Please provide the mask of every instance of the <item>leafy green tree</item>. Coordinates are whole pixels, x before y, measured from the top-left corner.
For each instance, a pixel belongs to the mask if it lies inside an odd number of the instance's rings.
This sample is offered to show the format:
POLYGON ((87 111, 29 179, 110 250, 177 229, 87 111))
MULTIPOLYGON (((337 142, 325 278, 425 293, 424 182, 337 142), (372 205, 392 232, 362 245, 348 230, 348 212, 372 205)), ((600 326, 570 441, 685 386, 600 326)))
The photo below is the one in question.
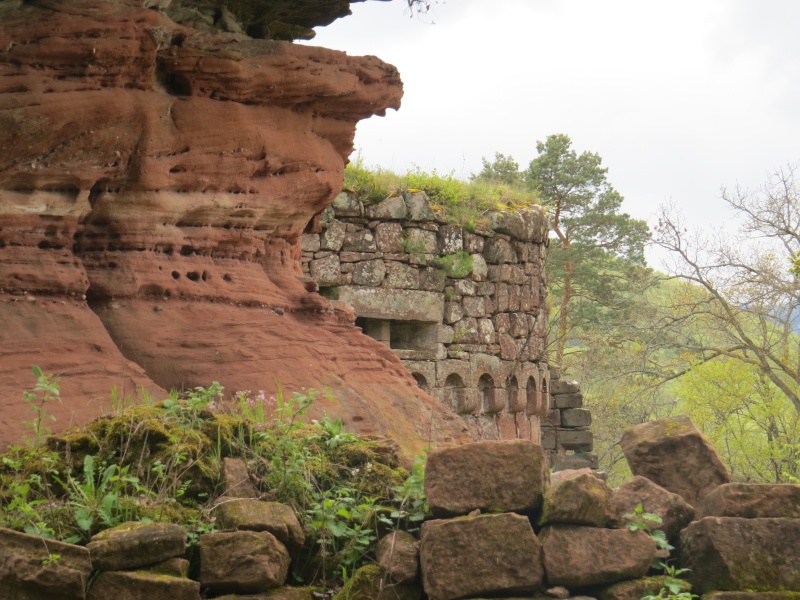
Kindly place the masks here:
POLYGON ((494 161, 490 162, 484 156, 482 159, 482 169, 480 173, 471 176, 472 181, 484 181, 495 184, 502 184, 512 186, 524 186, 524 181, 523 174, 520 170, 519 165, 512 157, 496 152, 494 161))
POLYGON ((538 192, 541 200, 549 209, 554 239, 549 251, 547 263, 549 278, 555 285, 550 287, 551 297, 558 301, 557 328, 555 339, 555 361, 562 363, 570 331, 570 313, 577 297, 591 301, 581 310, 596 310, 599 305, 617 310, 636 286, 632 285, 633 280, 643 281, 645 263, 643 251, 649 236, 648 224, 620 211, 623 197, 608 183, 600 155, 590 152, 576 153, 569 137, 563 134, 556 134, 537 144, 538 156, 532 160, 524 176, 530 188, 538 192))
POLYGON ((769 380, 800 414, 800 351, 800 279, 794 271, 800 246, 800 185, 795 179, 795 168, 790 166, 779 170, 758 190, 723 190, 723 196, 740 225, 740 233, 734 237, 717 234, 711 236, 691 231, 673 209, 662 208, 654 241, 671 254, 670 276, 693 284, 701 292, 694 298, 671 302, 673 320, 663 325, 676 333, 675 344, 696 356, 695 361, 679 374, 695 369, 701 364, 721 358, 734 359, 743 367, 754 367, 769 380))
POLYGON ((727 357, 701 364, 678 380, 675 391, 678 402, 677 411, 688 415, 719 452, 734 481, 761 483, 781 483, 797 481, 800 446, 800 415, 792 409, 791 402, 755 367, 727 357))

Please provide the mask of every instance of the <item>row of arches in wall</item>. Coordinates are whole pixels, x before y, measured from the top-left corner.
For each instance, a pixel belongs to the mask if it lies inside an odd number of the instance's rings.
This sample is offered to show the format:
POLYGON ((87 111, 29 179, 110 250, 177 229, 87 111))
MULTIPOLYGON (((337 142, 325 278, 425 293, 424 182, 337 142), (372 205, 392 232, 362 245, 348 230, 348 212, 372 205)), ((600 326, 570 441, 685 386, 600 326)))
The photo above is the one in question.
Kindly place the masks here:
MULTIPOLYGON (((507 378, 504 386, 497 387, 494 377, 488 373, 483 374, 478 378, 476 393, 478 397, 472 397, 471 390, 467 388, 461 374, 452 373, 445 378, 442 399, 454 412, 461 414, 471 414, 477 412, 485 414, 496 414, 506 410, 510 413, 524 412, 533 415, 545 415, 549 409, 549 394, 547 378, 538 378, 531 375, 522 378, 525 386, 520 387, 520 381, 515 374, 507 378)), ((420 388, 429 392, 429 385, 424 375, 414 372, 413 376, 420 388)))

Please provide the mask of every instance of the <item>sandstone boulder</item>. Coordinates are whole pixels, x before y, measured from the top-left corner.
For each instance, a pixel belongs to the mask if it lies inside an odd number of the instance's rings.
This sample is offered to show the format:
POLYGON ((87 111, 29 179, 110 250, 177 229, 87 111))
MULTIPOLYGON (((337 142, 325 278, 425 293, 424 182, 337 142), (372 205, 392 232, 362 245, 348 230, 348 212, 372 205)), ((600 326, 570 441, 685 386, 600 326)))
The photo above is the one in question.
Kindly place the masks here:
POLYGON ((755 591, 773 591, 777 590, 800 591, 800 562, 796 559, 800 552, 800 519, 717 517, 706 517, 689 525, 681 534, 681 565, 691 570, 687 575, 695 593, 742 590, 755 591))
POLYGON ((223 529, 232 529, 261 532, 265 530, 274 536, 292 552, 298 551, 302 546, 305 540, 305 535, 302 527, 291 507, 277 502, 268 502, 252 499, 231 499, 221 498, 219 503, 214 510, 218 523, 223 529))
POLYGON ((100 573, 93 581, 86 600, 200 600, 200 583, 184 578, 139 571, 129 572, 117 572, 110 571, 100 573))
POLYGON ((254 594, 245 596, 238 594, 228 594, 216 597, 216 600, 239 600, 243 599, 252 600, 314 600, 322 588, 314 587, 304 587, 294 588, 289 586, 285 587, 274 589, 262 594, 254 594))
POLYGON ((732 591, 714 592, 703 595, 703 600, 800 600, 800 592, 781 591, 769 592, 754 592, 732 591))
POLYGON ((531 527, 529 520, 523 516, 508 513, 495 515, 483 515, 461 519, 428 521, 422 525, 420 558, 424 590, 431 600, 454 600, 460 598, 531 593, 541 587, 544 572, 542 566, 541 547, 531 527))
POLYGON ((199 544, 200 570, 200 584, 213 594, 232 593, 256 593, 279 587, 285 583, 291 558, 287 550, 270 532, 255 532, 239 531, 207 534, 200 536, 199 544))
POLYGON ((704 498, 699 511, 702 516, 757 518, 783 517, 792 519, 800 518, 800 485, 788 484, 750 484, 733 483, 721 485, 704 498))
POLYGON ((396 531, 382 538, 377 547, 376 552, 377 563, 391 578, 395 582, 403 584, 416 582, 418 578, 419 566, 419 543, 413 535, 403 531, 396 531))
POLYGON ((655 555, 656 546, 651 537, 642 531, 615 530, 569 525, 549 525, 540 532, 547 581, 551 585, 561 585, 571 589, 611 583, 627 579, 641 578, 646 574, 655 555))
POLYGON ((92 569, 89 551, 85 548, 51 540, 6 529, 0 527, 0 595, 7 600, 50 600, 54 598, 60 598, 64 600, 83 600, 85 596, 85 587, 92 569), (52 560, 55 555, 60 557, 56 560, 52 560))
POLYGON ((627 481, 616 490, 611 505, 609 526, 619 528, 625 528, 629 522, 624 515, 633 513, 637 506, 641 504, 645 512, 658 515, 662 520, 661 525, 653 525, 653 529, 660 529, 665 532, 668 539, 676 539, 681 530, 687 526, 695 517, 695 509, 680 496, 672 493, 644 477, 636 476, 627 481))
POLYGON ((338 593, 334 595, 333 600, 422 600, 422 587, 417 584, 400 584, 387 581, 381 568, 376 565, 367 565, 357 570, 338 593))
POLYGON ((544 494, 542 513, 540 520, 540 524, 563 523, 604 527, 608 519, 609 505, 614 493, 606 483, 585 470, 570 471, 568 475, 561 475, 556 482, 551 485, 544 494))
POLYGON ((366 216, 371 219, 393 219, 400 220, 406 217, 408 210, 404 198, 398 195, 388 197, 376 205, 367 207, 365 211, 366 216))
POLYGON ((429 199, 425 193, 419 192, 406 192, 404 196, 408 209, 408 219, 414 221, 430 221, 436 219, 436 214, 432 209, 429 199))
MULTIPOLYGON (((661 575, 619 582, 604 588, 597 593, 597 600, 639 600, 645 596, 658 596, 661 589, 665 587, 665 576, 661 575)), ((692 589, 688 581, 684 581, 682 585, 681 591, 688 592, 692 589)))
POLYGON ((696 506, 700 500, 718 486, 730 482, 730 477, 718 454, 686 416, 676 416, 638 425, 626 431, 621 440, 622 449, 633 474, 645 477, 669 491, 681 495, 691 506, 696 506))
POLYGON ((256 498, 259 494, 255 487, 250 481, 248 469, 244 461, 240 458, 225 457, 222 461, 221 472, 222 484, 225 496, 232 498, 256 498))
POLYGON ((431 452, 426 465, 425 492, 432 512, 436 517, 464 515, 474 510, 531 513, 539 509, 545 490, 549 484, 549 469, 548 460, 541 447, 528 441, 513 440, 509 441, 484 441, 431 452))
POLYGON ((113 571, 133 569, 161 562, 174 557, 181 557, 185 554, 186 538, 186 531, 178 525, 163 523, 128 522, 96 534, 86 546, 91 555, 92 565, 95 569, 102 571, 113 571))

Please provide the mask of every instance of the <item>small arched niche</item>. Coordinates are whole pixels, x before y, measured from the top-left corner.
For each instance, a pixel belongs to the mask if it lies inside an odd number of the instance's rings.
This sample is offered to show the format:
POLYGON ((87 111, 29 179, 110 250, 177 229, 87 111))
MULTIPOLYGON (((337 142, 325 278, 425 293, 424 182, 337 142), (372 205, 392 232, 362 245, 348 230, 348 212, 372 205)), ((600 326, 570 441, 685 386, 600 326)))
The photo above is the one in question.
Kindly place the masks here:
POLYGON ((444 394, 444 399, 446 404, 455 412, 459 414, 466 414, 471 412, 468 408, 466 400, 466 391, 463 379, 456 373, 452 373, 445 379, 444 394))
POLYGON ((493 377, 489 373, 484 373, 479 379, 478 384, 478 388, 482 403, 482 411, 487 414, 492 414, 500 412, 504 406, 504 402, 501 401, 501 395, 497 393, 493 377))
POLYGON ((427 380, 423 374, 415 372, 413 371, 412 376, 416 382, 419 388, 426 392, 429 392, 429 388, 427 380))
POLYGON ((532 376, 527 378, 526 389, 526 413, 532 415, 537 414, 541 414, 541 401, 540 399, 541 395, 537 380, 532 376))
POLYGON ((508 378, 506 385, 506 389, 508 401, 508 411, 511 413, 522 412, 525 408, 525 402, 521 397, 517 376, 513 375, 508 378))

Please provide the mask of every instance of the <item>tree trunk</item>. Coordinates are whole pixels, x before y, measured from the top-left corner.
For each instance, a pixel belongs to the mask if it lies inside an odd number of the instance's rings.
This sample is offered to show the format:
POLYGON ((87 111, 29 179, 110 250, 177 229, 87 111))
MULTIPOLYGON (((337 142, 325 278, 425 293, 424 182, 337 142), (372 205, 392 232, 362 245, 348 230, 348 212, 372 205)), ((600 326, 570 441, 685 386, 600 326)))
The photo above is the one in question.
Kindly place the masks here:
MULTIPOLYGON (((556 347, 556 364, 561 365, 563 361, 563 357, 566 343, 568 319, 568 307, 572 294, 571 284, 573 269, 573 265, 572 261, 568 259, 565 263, 565 272, 563 293, 559 310, 558 321, 559 319, 556 347)), ((569 244, 567 241, 564 245, 565 250, 569 250, 569 244)))

